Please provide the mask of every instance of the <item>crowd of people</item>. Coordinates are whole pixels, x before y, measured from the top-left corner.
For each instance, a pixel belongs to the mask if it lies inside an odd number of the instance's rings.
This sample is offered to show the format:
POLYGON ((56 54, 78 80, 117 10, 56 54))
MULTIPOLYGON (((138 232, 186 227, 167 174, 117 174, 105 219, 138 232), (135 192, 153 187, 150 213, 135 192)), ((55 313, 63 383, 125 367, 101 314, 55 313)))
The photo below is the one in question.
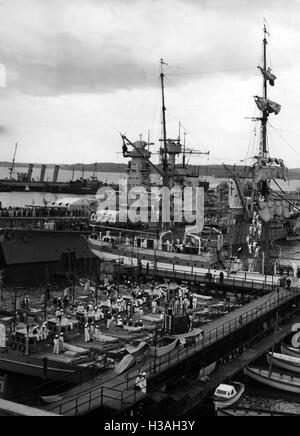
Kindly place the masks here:
POLYGON ((66 208, 42 207, 33 206, 27 207, 2 207, 2 203, 0 201, 0 217, 15 218, 38 218, 61 217, 89 217, 89 212, 85 209, 81 209, 69 210, 66 208))

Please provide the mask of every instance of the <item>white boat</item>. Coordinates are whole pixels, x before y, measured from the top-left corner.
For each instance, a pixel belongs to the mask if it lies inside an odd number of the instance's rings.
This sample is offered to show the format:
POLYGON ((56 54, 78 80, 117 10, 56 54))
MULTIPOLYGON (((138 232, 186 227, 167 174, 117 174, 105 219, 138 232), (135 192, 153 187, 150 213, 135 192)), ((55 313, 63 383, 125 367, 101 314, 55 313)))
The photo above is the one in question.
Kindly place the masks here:
POLYGON ((63 398, 64 397, 59 395, 56 395, 52 396, 41 396, 40 398, 44 403, 49 404, 55 403, 62 400, 63 398))
POLYGON ((268 363, 277 367, 290 371, 297 373, 300 373, 300 356, 298 357, 294 357, 289 355, 277 353, 268 353, 267 356, 268 363))
POLYGON ((295 357, 300 359, 300 349, 295 348, 287 345, 285 344, 281 344, 281 353, 286 355, 295 357))
POLYGON ((289 414, 287 413, 268 410, 255 409, 249 408, 229 408, 224 409, 226 408, 222 409, 218 409, 217 412, 217 416, 228 417, 233 417, 231 416, 240 417, 249 417, 256 416, 260 417, 271 416, 297 416, 299 415, 289 414))
POLYGON ((245 388, 244 384, 237 382, 235 382, 230 385, 224 384, 220 384, 215 391, 213 398, 215 407, 216 410, 232 406, 238 402, 241 398, 244 392, 245 388))
POLYGON ((300 378, 286 374, 275 371, 269 371, 269 369, 265 369, 250 367, 244 367, 244 374, 253 379, 261 383, 276 389, 289 392, 300 394, 300 378))
POLYGON ((162 338, 159 343, 155 346, 150 346, 149 349, 149 356, 154 357, 160 357, 165 355, 169 353, 175 349, 179 344, 181 340, 177 339, 173 340, 168 338, 162 338))

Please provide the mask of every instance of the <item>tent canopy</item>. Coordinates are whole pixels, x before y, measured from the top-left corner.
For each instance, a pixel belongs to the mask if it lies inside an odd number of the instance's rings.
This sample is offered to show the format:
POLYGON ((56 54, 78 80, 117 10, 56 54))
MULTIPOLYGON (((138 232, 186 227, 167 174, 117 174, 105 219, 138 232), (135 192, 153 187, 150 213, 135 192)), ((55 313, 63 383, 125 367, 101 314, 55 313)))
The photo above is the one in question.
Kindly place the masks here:
POLYGON ((47 207, 58 208, 65 208, 69 210, 87 209, 95 204, 95 200, 86 198, 71 197, 69 198, 64 198, 53 201, 48 204, 47 207))

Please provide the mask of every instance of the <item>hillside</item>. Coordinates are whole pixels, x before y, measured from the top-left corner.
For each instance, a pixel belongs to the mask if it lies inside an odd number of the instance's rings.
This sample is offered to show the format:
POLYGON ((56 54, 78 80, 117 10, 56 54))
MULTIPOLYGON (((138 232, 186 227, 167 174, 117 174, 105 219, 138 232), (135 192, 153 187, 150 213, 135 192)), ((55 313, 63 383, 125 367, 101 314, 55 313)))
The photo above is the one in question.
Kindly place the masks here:
MULTIPOLYGON (((214 176, 219 177, 224 176, 227 174, 226 170, 223 165, 202 165, 193 167, 199 169, 199 174, 203 176, 214 176)), ((127 168, 127 164, 124 164, 108 162, 106 163, 97 163, 97 172, 102 172, 121 173, 125 172, 127 168)), ((85 171, 93 172, 95 169, 95 163, 87 164, 78 163, 74 164, 59 164, 61 169, 66 170, 70 170, 81 171, 84 165, 85 171)), ((289 178, 291 180, 300 180, 300 168, 294 168, 288 170, 289 178)), ((243 166, 239 166, 227 165, 228 170, 233 169, 243 171, 243 166)), ((11 162, 0 162, 0 167, 7 167, 11 166, 11 162)), ((16 163, 15 166, 27 168, 29 163, 16 163)), ((41 168, 41 163, 34 163, 34 168, 41 168)), ((52 163, 47 165, 48 168, 54 168, 55 164, 52 163)), ((154 173, 155 171, 153 168, 152 170, 154 173)))

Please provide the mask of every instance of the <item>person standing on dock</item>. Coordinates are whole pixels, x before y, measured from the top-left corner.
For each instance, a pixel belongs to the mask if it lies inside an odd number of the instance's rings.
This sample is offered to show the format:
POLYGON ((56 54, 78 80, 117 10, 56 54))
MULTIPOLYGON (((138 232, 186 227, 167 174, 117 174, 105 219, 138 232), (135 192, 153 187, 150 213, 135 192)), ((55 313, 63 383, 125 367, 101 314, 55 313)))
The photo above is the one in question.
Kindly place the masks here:
POLYGON ((112 321, 112 316, 111 312, 108 312, 107 315, 107 322, 106 326, 108 330, 110 326, 112 321))
POLYGON ((29 295, 26 295, 24 302, 25 304, 25 309, 26 311, 30 311, 30 300, 29 295))
POLYGON ((136 379, 136 381, 135 386, 136 384, 136 389, 141 391, 142 393, 146 394, 147 392, 147 385, 146 374, 145 372, 141 373, 141 371, 136 379))
POLYGON ((292 278, 288 277, 286 279, 286 289, 289 290, 290 290, 291 286, 291 279, 292 278))
POLYGON ((59 353, 59 341, 60 343, 59 338, 57 334, 54 339, 54 347, 53 354, 58 355, 59 353))
POLYGON ((219 282, 222 287, 224 283, 224 275, 223 271, 221 271, 219 277, 219 282))
POLYGON ((63 333, 61 333, 59 339, 59 353, 63 353, 64 351, 64 337, 63 333))
POLYGON ((85 342, 87 342, 85 343, 90 342, 89 326, 88 322, 87 324, 86 322, 84 331, 85 335, 85 342))

